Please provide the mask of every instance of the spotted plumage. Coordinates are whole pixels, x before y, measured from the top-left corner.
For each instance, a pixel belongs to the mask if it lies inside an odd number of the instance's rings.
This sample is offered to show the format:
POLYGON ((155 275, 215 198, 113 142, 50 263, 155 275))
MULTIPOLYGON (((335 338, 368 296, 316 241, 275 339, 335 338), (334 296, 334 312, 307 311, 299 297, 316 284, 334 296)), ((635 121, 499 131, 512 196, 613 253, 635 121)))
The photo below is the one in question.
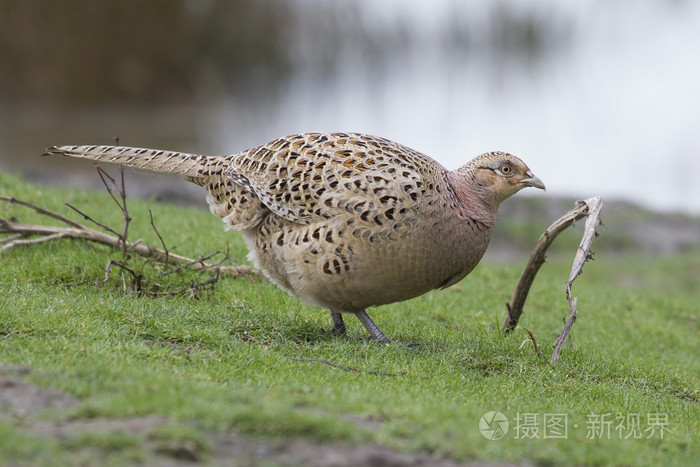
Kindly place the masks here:
POLYGON ((184 175, 191 181, 205 188, 211 212, 223 219, 227 228, 240 230, 250 251, 249 258, 271 281, 302 301, 331 309, 335 334, 346 334, 342 313, 355 313, 377 341, 389 341, 366 314, 367 307, 405 300, 434 289, 447 287, 461 280, 478 264, 488 244, 499 204, 525 186, 544 187, 521 160, 507 153, 493 152, 479 156, 456 171, 448 171, 428 156, 383 138, 353 133, 307 133, 280 138, 258 147, 229 156, 212 157, 165 151, 105 146, 66 146, 49 148, 47 153, 79 157, 184 175))

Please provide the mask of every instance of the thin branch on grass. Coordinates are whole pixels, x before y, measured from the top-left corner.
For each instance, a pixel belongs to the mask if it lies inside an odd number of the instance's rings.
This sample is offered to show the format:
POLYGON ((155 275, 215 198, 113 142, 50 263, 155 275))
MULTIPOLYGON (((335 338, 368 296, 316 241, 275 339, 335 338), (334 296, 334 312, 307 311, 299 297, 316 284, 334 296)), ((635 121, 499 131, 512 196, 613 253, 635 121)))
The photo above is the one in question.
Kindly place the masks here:
POLYGON ((18 234, 11 235, 6 238, 0 239, 0 244, 13 242, 15 240, 22 238, 23 235, 18 233, 18 234))
POLYGON ((51 217, 73 227, 78 228, 85 228, 82 225, 66 217, 52 211, 47 210, 31 203, 29 203, 14 197, 0 196, 0 200, 8 201, 5 207, 5 211, 12 207, 13 204, 18 204, 32 209, 38 213, 46 216, 51 217))
MULTIPOLYGON (((207 255, 201 256, 197 259, 193 259, 189 262, 180 264, 180 265, 175 267, 164 271, 160 274, 163 276, 180 272, 182 270, 198 264, 203 265, 205 261, 223 252, 218 251, 207 255)), ((226 256, 228 256, 228 252, 226 252, 226 256)))
MULTIPOLYGON (((229 258, 227 251, 224 257, 217 262, 217 267, 213 268, 214 274, 202 282, 193 283, 188 287, 178 289, 170 291, 149 291, 148 294, 152 296, 172 296, 188 291, 190 297, 194 297, 197 292, 204 290, 212 291, 214 287, 214 284, 218 282, 222 262, 229 258)), ((195 263, 190 263, 177 268, 179 271, 183 266, 184 268, 195 263)), ((220 253, 221 252, 217 252, 208 256, 210 257, 220 253)))
MULTIPOLYGON (((1 240, 0 252, 21 246, 51 241, 62 238, 81 239, 103 244, 112 247, 121 249, 125 245, 127 250, 141 257, 163 262, 167 259, 171 264, 187 265, 193 270, 209 270, 217 268, 221 274, 235 278, 256 276, 261 277, 260 273, 249 265, 231 266, 226 266, 204 262, 216 253, 195 259, 172 253, 162 249, 143 245, 141 239, 134 242, 126 242, 122 245, 120 234, 106 226, 115 235, 110 235, 93 229, 53 211, 48 210, 32 203, 13 197, 0 195, 0 200, 8 202, 5 209, 9 209, 12 205, 20 205, 33 210, 39 214, 55 219, 71 227, 29 224, 24 224, 8 218, 0 218, 0 234, 9 234, 10 236, 1 240), (26 237, 38 237, 28 239, 26 237)), ((69 206, 85 218, 98 225, 100 224, 73 207, 69 206)))
POLYGON ((128 228, 132 219, 128 212, 126 201, 126 192, 125 187, 123 166, 119 166, 121 178, 120 179, 120 185, 117 185, 115 179, 108 174, 104 169, 96 165, 96 169, 103 184, 110 196, 122 212, 124 220, 124 226, 121 233, 102 223, 68 203, 66 205, 82 216, 86 220, 91 222, 104 230, 113 234, 119 239, 122 251, 122 259, 126 259, 128 249, 127 248, 128 228), (119 194, 121 202, 115 197, 112 186, 119 194))
POLYGON ((552 364, 557 364, 561 350, 565 342, 576 319, 577 313, 577 297, 572 297, 571 288, 574 281, 581 273, 584 265, 592 256, 590 249, 594 238, 597 234, 597 228, 600 224, 599 218, 603 203, 601 197, 596 197, 578 203, 579 205, 584 204, 587 206, 588 215, 585 223, 583 236, 574 259, 571 272, 565 286, 566 288, 566 296, 569 303, 570 310, 570 314, 568 319, 554 346, 554 350, 550 362, 552 364))
MULTIPOLYGON (((55 240, 60 238, 83 239, 116 248, 121 248, 120 238, 94 230, 82 225, 78 228, 24 224, 7 219, 0 219, 0 234, 12 234, 12 240, 0 247, 1 251, 28 244, 55 240), (30 236, 40 236, 39 238, 28 240, 16 240, 18 234, 22 238, 30 236)), ((194 259, 168 252, 168 258, 171 263, 190 266, 193 270, 206 270, 216 268, 216 264, 206 263, 205 260, 220 252, 194 259)), ((141 240, 132 243, 127 241, 126 245, 129 251, 139 256, 157 261, 164 261, 167 253, 160 249, 141 244, 141 240)), ((222 274, 236 278, 240 277, 261 276, 258 271, 247 265, 238 266, 221 266, 219 269, 222 274)), ((31 208, 36 207, 30 203, 22 202, 21 204, 31 208)), ((8 199, 8 197, 0 196, 0 199, 8 199)))
MULTIPOLYGON (((188 290, 190 297, 194 297, 201 290, 212 290, 219 277, 219 273, 223 260, 229 258, 227 250, 225 257, 212 267, 214 273, 206 280, 191 284, 187 287, 163 292, 150 290, 143 292, 143 274, 139 273, 124 264, 110 260, 107 266, 104 283, 108 281, 112 265, 117 265, 131 274, 133 278, 132 284, 137 293, 154 296, 177 295, 188 290)), ((96 168, 103 184, 113 200, 122 212, 124 223, 123 232, 117 235, 121 244, 123 261, 128 261, 127 253, 131 250, 127 246, 129 225, 132 219, 128 211, 126 197, 126 192, 123 166, 120 165, 120 183, 118 184, 105 170, 98 166, 96 168), (119 194, 119 200, 115 197, 112 186, 119 194)), ((150 224, 163 246, 165 267, 169 264, 170 253, 154 221, 152 212, 149 208, 150 224)), ((184 264, 178 268, 178 272, 195 264, 204 266, 204 262, 200 260, 184 264)), ((136 248, 141 239, 132 244, 132 248, 136 248)), ((221 252, 216 252, 207 256, 209 258, 221 252)), ((117 233, 110 229, 115 234, 117 233)))
POLYGON ((522 348, 525 343, 529 341, 532 342, 534 349, 539 357, 542 358, 544 357, 541 351, 540 350, 535 338, 532 332, 528 329, 524 327, 520 326, 517 327, 519 327, 526 331, 529 336, 529 338, 522 342, 520 348, 522 348))
POLYGON ((137 293, 141 293, 142 289, 142 284, 143 274, 138 273, 133 269, 120 262, 109 260, 105 268, 105 276, 104 280, 96 282, 95 285, 96 286, 107 283, 110 279, 111 271, 113 266, 117 266, 126 271, 130 273, 134 279, 135 289, 137 293))
POLYGON ((98 231, 53 212, 27 202, 8 197, 0 197, 8 202, 8 208, 16 203, 58 220, 71 226, 62 227, 21 224, 12 219, 0 218, 0 233, 10 233, 11 237, 2 241, 0 251, 23 245, 47 242, 61 238, 81 238, 109 245, 120 249, 122 253, 122 261, 109 260, 105 267, 103 280, 94 282, 96 286, 107 283, 115 266, 133 277, 128 289, 142 295, 159 296, 176 295, 186 292, 192 297, 205 290, 211 290, 218 281, 221 273, 234 277, 249 276, 256 273, 248 266, 223 267, 222 262, 229 260, 228 247, 223 258, 214 264, 205 262, 223 252, 219 251, 194 259, 173 254, 169 251, 163 238, 155 224, 152 213, 149 209, 150 223, 163 248, 161 249, 141 245, 141 239, 134 242, 128 242, 129 223, 133 220, 128 210, 123 167, 121 165, 119 183, 100 167, 95 166, 105 188, 122 213, 123 227, 120 232, 109 226, 98 221, 93 217, 67 202, 66 205, 85 219, 108 233, 98 231), (158 283, 145 282, 145 277, 140 262, 134 265, 130 253, 147 259, 146 264, 152 264, 153 261, 164 262, 167 269, 171 264, 180 264, 175 268, 165 272, 159 268, 158 277, 188 269, 200 272, 205 271, 212 271, 208 278, 173 290, 158 291, 158 283))
POLYGON ((144 293, 154 297, 169 296, 173 296, 188 292, 189 297, 192 298, 199 292, 205 290, 212 291, 215 283, 218 282, 219 277, 218 272, 212 276, 205 280, 200 282, 190 284, 190 286, 168 291, 148 291, 144 293))
MULTIPOLYGON (((23 245, 37 244, 55 240, 68 236, 64 233, 60 232, 55 234, 45 235, 44 237, 28 239, 24 240, 16 240, 10 241, 4 246, 0 250, 9 249, 16 246, 23 245)), ((21 238, 23 234, 17 234, 20 236, 13 236, 10 238, 21 238)))
POLYGON ((99 166, 95 165, 97 171, 106 189, 114 201, 120 208, 123 214, 124 222, 123 232, 119 236, 122 241, 122 255, 124 260, 127 254, 126 241, 127 243, 129 225, 132 219, 128 212, 126 200, 126 193, 124 175, 124 167, 119 164, 120 178, 120 183, 118 186, 113 177, 112 177, 103 169, 99 166), (113 193, 112 189, 106 179, 108 179, 120 195, 121 202, 118 201, 113 193))
MULTIPOLYGON (((95 286, 107 283, 110 277, 113 266, 116 266, 129 273, 133 278, 133 287, 136 293, 153 297, 172 296, 178 295, 187 292, 192 299, 198 292, 205 290, 213 290, 213 285, 219 281, 219 268, 214 268, 212 275, 203 281, 192 283, 187 287, 164 291, 148 290, 143 290, 143 274, 137 272, 132 268, 118 261, 110 260, 105 269, 105 276, 104 280, 96 282, 95 286)), ((223 262, 223 258, 219 263, 223 262)))
POLYGON ((113 234, 117 237, 119 242, 123 241, 122 240, 121 234, 116 231, 108 226, 99 222, 87 214, 83 212, 69 203, 65 203, 65 205, 83 217, 83 219, 93 223, 104 230, 113 234))
POLYGON ((163 251, 165 251, 165 257, 164 261, 167 268, 169 256, 169 252, 163 239, 160 233, 156 227, 154 221, 152 212, 149 208, 150 224, 157 236, 160 241, 163 248, 163 251))
POLYGON ((600 196, 577 202, 576 207, 557 220, 548 227, 539 239, 517 284, 511 299, 506 305, 508 316, 502 326, 502 331, 507 334, 514 330, 523 312, 523 308, 531 286, 537 273, 545 260, 547 250, 556 237, 575 222, 585 217, 595 218, 594 232, 589 233, 589 224, 587 220, 584 232, 584 239, 588 236, 592 238, 595 234, 595 229, 599 222, 599 214, 602 207, 602 200, 600 196))
POLYGON ((362 373, 375 375, 380 376, 399 376, 395 373, 390 373, 372 370, 360 370, 356 368, 335 363, 329 360, 321 358, 294 358, 296 360, 304 362, 319 362, 345 371, 362 373))

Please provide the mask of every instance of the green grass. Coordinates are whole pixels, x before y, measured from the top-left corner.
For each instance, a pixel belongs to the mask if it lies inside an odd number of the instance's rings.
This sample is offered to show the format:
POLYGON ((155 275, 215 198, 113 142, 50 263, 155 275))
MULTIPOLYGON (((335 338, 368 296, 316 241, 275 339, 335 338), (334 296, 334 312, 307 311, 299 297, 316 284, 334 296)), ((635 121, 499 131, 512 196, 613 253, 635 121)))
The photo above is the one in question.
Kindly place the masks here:
MULTIPOLYGON (((102 287, 95 287, 109 258, 120 259, 120 252, 82 241, 62 240, 0 252, 0 365, 27 365, 33 370, 19 378, 42 387, 54 387, 79 399, 81 404, 65 411, 48 410, 23 418, 0 418, 0 459, 22 465, 78 462, 89 465, 143 463, 175 442, 194 444, 204 460, 213 453, 213 434, 225 431, 278 440, 298 437, 320 442, 363 443, 373 441, 404 452, 426 452, 459 460, 530 462, 536 465, 691 465, 698 456, 700 364, 698 342, 700 251, 689 252, 682 257, 596 257, 573 286, 579 300, 579 316, 572 333, 574 348, 565 347, 559 365, 549 366, 552 345, 567 311, 563 287, 570 265, 560 260, 545 265, 534 284, 521 325, 532 331, 546 358, 538 358, 522 329, 505 338, 498 330, 505 316, 504 302, 509 299, 523 265, 481 265, 461 283, 452 288, 374 310, 370 315, 396 343, 381 346, 366 339, 359 321, 347 318, 350 338, 341 340, 329 334, 330 316, 326 311, 299 303, 267 282, 222 278, 214 292, 195 297, 142 298, 124 290, 120 273, 102 287), (66 438, 45 438, 32 428, 38 420, 126 419, 151 416, 167 417, 168 424, 142 434, 113 431, 75 434, 66 438), (666 433, 627 439, 614 429, 619 415, 640 414, 641 430, 648 429, 649 414, 662 416, 666 433), (493 409, 504 413, 510 421, 510 430, 502 440, 485 440, 478 428, 480 416, 493 409), (568 424, 567 439, 543 438, 543 417, 566 413, 568 424), (517 417, 535 417, 541 439, 515 439, 517 417), (591 417, 606 414, 613 420, 610 437, 589 439, 591 417), (305 359, 326 359, 361 371, 347 371, 305 359)), ((150 207, 162 236, 182 254, 196 256, 228 247, 233 261, 244 262, 246 251, 237 232, 224 233, 221 222, 203 210, 130 200, 131 238, 159 245, 147 219, 150 207)), ((120 214, 106 194, 34 186, 0 172, 0 194, 16 196, 80 220, 62 204, 67 201, 111 225, 120 226, 120 214)), ((19 205, 1 212, 27 223, 50 222, 19 205)), ((156 279, 168 287, 178 278, 156 279)))

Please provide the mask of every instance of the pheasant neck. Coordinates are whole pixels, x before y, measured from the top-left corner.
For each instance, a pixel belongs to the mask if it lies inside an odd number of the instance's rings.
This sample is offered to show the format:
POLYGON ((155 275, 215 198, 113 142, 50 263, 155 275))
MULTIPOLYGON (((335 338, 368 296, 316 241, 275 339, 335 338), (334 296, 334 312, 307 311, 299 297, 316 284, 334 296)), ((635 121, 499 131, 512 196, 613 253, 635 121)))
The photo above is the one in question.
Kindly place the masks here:
POLYGON ((496 221, 498 208, 499 204, 492 191, 480 184, 474 176, 472 171, 455 171, 447 172, 447 180, 455 195, 457 200, 458 209, 460 215, 474 220, 490 228, 494 226, 496 221))

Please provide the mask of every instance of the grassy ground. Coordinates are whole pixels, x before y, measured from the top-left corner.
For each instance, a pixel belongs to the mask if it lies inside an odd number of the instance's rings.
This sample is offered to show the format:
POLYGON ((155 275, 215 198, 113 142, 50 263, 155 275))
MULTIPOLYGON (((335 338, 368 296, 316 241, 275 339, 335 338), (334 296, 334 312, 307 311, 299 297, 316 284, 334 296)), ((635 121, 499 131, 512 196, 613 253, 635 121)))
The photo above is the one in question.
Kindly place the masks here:
MULTIPOLYGON (((550 349, 567 310, 563 289, 571 257, 556 259, 544 267, 534 285, 521 324, 532 332, 545 356, 538 358, 523 329, 506 338, 497 330, 505 316, 504 302, 509 299, 526 256, 517 265, 483 264, 456 287, 374 310, 371 316, 396 343, 381 346, 368 340, 358 320, 348 318, 349 339, 331 337, 329 313, 298 302, 265 281, 222 278, 213 292, 194 298, 183 296, 156 298, 137 297, 123 289, 129 275, 115 273, 106 285, 93 287, 109 258, 119 259, 121 253, 80 241, 63 240, 0 252, 0 459, 13 465, 70 464, 126 464, 174 458, 224 464, 222 435, 243 434, 250 443, 269 440, 277 446, 301 439, 319 446, 354 446, 357 451, 377 444, 401 453, 422 453, 469 463, 475 460, 542 465, 691 465, 700 453, 698 438, 700 431, 698 332, 700 253, 692 250, 682 256, 644 257, 599 254, 573 286, 579 298, 579 318, 573 329, 573 349, 565 348, 558 366, 549 366, 550 349), (479 419, 489 411, 501 411, 509 421, 509 430, 501 440, 486 439, 479 430, 479 419), (21 407, 19 395, 38 394, 33 407, 21 407), (347 371, 312 359, 322 359, 359 371, 347 371)), ((162 236, 182 254, 194 256, 229 247, 233 261, 245 262, 245 251, 238 233, 224 233, 220 221, 203 210, 130 200, 131 238, 159 245, 147 219, 150 206, 162 236)), ((120 214, 106 194, 37 187, 0 173, 0 194, 16 196, 74 217, 62 203, 70 202, 110 225, 120 226, 120 214)), ((28 223, 49 222, 16 205, 1 213, 28 223)), ((165 288, 182 278, 154 278, 165 288)), ((264 462, 275 464, 284 460, 263 457, 264 462)))

